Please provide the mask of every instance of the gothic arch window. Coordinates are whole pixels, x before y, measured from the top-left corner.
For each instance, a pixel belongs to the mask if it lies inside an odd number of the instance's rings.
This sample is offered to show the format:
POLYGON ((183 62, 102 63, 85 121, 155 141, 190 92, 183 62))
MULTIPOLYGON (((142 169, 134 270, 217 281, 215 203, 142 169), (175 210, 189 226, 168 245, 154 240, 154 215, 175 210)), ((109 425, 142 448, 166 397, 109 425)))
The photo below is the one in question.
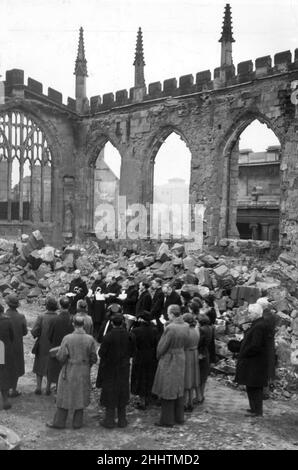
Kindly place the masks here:
POLYGON ((15 221, 24 222, 22 221, 46 222, 51 220, 51 207, 52 167, 52 155, 45 135, 32 118, 20 111, 14 110, 0 114, 0 220, 15 221))

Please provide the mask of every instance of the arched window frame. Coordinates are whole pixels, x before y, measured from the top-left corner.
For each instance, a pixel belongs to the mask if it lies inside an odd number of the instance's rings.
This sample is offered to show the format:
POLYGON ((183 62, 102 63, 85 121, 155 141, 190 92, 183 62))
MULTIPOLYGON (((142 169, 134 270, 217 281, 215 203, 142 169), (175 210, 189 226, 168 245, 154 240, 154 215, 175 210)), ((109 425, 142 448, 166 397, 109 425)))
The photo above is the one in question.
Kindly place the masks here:
POLYGON ((34 119, 20 110, 15 109, 0 113, 0 161, 7 161, 7 206, 6 217, 1 216, 2 220, 23 222, 25 220, 35 221, 36 216, 33 212, 35 207, 38 214, 38 221, 43 222, 51 221, 51 197, 49 198, 49 207, 47 211, 45 205, 45 169, 47 166, 51 168, 51 193, 52 191, 52 153, 45 134, 34 120, 34 119), (12 170, 14 162, 18 162, 19 170, 19 181, 15 190, 18 194, 17 209, 17 217, 12 208, 12 170), (24 196, 23 192, 24 178, 24 168, 27 162, 29 162, 30 170, 30 181, 29 204, 27 214, 24 214, 24 196), (39 200, 35 200, 34 191, 38 177, 33 170, 40 165, 40 185, 37 192, 39 200))

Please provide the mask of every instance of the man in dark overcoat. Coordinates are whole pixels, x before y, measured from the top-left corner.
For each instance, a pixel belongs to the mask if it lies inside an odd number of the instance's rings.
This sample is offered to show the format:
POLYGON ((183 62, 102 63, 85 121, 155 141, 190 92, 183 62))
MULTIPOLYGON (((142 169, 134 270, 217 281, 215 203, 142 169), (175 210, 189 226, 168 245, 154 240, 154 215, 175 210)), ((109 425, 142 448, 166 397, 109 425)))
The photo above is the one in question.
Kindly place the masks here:
POLYGON ((14 363, 13 346, 14 336, 13 327, 11 321, 4 313, 4 308, 2 304, 0 304, 0 391, 2 395, 3 409, 7 410, 11 408, 8 398, 8 394, 9 390, 13 387, 14 379, 14 363))
POLYGON ((113 428, 116 426, 115 415, 117 408, 118 422, 118 427, 126 427, 128 423, 126 417, 126 406, 129 400, 129 385, 130 357, 134 356, 135 348, 135 344, 134 339, 123 326, 123 315, 119 313, 115 313, 111 318, 113 328, 103 338, 98 354, 100 358, 100 363, 96 385, 98 388, 102 388, 101 398, 100 402, 106 409, 105 418, 100 424, 107 428, 113 428))
POLYGON ((263 387, 267 385, 268 379, 268 330, 266 322, 262 316, 262 307, 255 304, 250 304, 248 314, 248 321, 252 324, 245 332, 241 345, 237 363, 235 380, 238 384, 245 385, 248 397, 250 407, 248 416, 259 417, 263 415, 263 387), (260 309, 254 308, 257 305, 260 309))
POLYGON ((71 315, 75 315, 76 313, 77 302, 82 299, 84 299, 88 292, 88 289, 85 281, 81 278, 81 274, 80 270, 75 270, 74 273, 74 277, 70 284, 69 288, 69 292, 75 294, 71 299, 70 308, 69 308, 71 315))
POLYGON ((167 311, 168 313, 168 307, 171 305, 177 305, 181 306, 182 302, 180 296, 169 283, 165 283, 162 289, 164 294, 163 315, 166 320, 168 320, 168 316, 167 311))
MULTIPOLYGON (((70 302, 68 297, 62 297, 59 301, 61 308, 59 314, 55 317, 55 321, 50 325, 48 333, 48 337, 51 347, 52 348, 60 346, 64 337, 74 331, 74 329, 70 313, 69 312, 69 308, 70 302)), ((50 393, 51 382, 57 384, 62 365, 56 357, 49 356, 47 377, 48 389, 48 393, 50 393)))
POLYGON ((151 321, 151 313, 146 311, 139 316, 139 325, 132 330, 136 343, 136 353, 132 363, 131 386, 131 392, 135 395, 139 395, 140 399, 140 403, 136 407, 140 409, 145 410, 149 403, 151 394, 152 387, 157 366, 156 351, 159 336, 158 331, 151 321))
POLYGON ((17 386, 19 377, 23 376, 25 372, 24 350, 23 343, 23 336, 27 335, 27 324, 26 319, 24 315, 18 312, 17 308, 19 307, 19 300, 17 294, 11 294, 6 297, 6 302, 9 308, 7 310, 5 314, 8 316, 11 321, 14 333, 13 349, 14 361, 14 382, 10 393, 10 397, 17 397, 22 394, 17 390, 17 386))
POLYGON ((88 306, 88 312, 91 317, 93 321, 94 329, 94 337, 97 339, 100 328, 102 324, 105 319, 106 313, 106 300, 104 296, 106 292, 106 284, 103 278, 102 273, 98 272, 94 281, 91 287, 92 292, 92 296, 90 297, 87 296, 86 299, 88 306))
POLYGON ((136 306, 136 315, 137 319, 144 311, 149 311, 151 310, 152 302, 152 298, 149 292, 149 283, 142 281, 144 282, 140 282, 139 287, 139 295, 138 300, 136 306))
POLYGON ((161 335, 163 330, 163 326, 161 322, 160 321, 160 316, 161 316, 163 312, 164 302, 164 294, 162 290, 162 280, 159 278, 157 278, 152 281, 151 285, 153 293, 151 312, 152 317, 156 322, 157 327, 161 335))

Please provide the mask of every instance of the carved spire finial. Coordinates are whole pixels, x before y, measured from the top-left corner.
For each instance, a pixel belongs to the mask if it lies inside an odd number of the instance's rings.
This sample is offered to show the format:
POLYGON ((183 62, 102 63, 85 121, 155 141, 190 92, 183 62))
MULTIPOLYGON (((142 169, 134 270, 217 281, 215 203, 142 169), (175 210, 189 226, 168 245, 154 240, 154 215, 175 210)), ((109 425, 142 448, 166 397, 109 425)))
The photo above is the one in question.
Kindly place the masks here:
POLYGON ((84 40, 83 33, 83 29, 81 26, 80 31, 79 38, 78 51, 75 65, 75 69, 74 74, 77 76, 83 76, 87 77, 88 76, 87 69, 87 61, 85 55, 84 40))
POLYGON ((223 25, 221 38, 220 38, 219 42, 231 42, 229 43, 235 42, 234 37, 233 39, 232 22, 231 9, 230 4, 226 4, 225 8, 223 25))
POLYGON ((144 56, 143 45, 143 40, 141 27, 140 26, 137 34, 137 38, 135 55, 135 59, 133 65, 141 66, 145 66, 144 56))

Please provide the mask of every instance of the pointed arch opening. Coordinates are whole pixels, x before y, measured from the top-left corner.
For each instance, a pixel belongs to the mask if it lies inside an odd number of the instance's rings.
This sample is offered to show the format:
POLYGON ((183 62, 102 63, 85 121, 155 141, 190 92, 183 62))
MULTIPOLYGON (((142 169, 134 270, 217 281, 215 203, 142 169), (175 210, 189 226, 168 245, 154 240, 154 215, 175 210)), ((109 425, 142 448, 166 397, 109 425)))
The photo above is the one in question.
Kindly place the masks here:
POLYGON ((191 153, 186 144, 182 136, 174 130, 167 130, 161 141, 153 148, 154 154, 153 165, 153 210, 151 216, 151 233, 153 237, 165 239, 172 238, 176 239, 187 238, 189 235, 189 191, 191 167, 191 153))
POLYGON ((242 125, 228 152, 228 159, 227 202, 227 215, 226 234, 230 237, 238 237, 242 239, 267 240, 278 243, 279 237, 280 182, 281 144, 279 139, 270 127, 259 119, 255 118, 250 120, 246 125, 242 125))
POLYGON ((52 213, 52 153, 46 136, 44 132, 31 116, 21 110, 16 109, 4 112, 0 116, 0 220, 5 220, 9 222, 21 222, 25 221, 40 222, 51 222, 52 213))
POLYGON ((94 180, 93 185, 94 189, 94 193, 93 227, 95 227, 98 221, 97 210, 100 205, 110 204, 114 208, 115 214, 115 219, 116 227, 118 227, 118 222, 117 218, 118 210, 118 202, 120 182, 121 164, 121 155, 114 145, 109 141, 107 141, 100 151, 94 163, 94 180))

